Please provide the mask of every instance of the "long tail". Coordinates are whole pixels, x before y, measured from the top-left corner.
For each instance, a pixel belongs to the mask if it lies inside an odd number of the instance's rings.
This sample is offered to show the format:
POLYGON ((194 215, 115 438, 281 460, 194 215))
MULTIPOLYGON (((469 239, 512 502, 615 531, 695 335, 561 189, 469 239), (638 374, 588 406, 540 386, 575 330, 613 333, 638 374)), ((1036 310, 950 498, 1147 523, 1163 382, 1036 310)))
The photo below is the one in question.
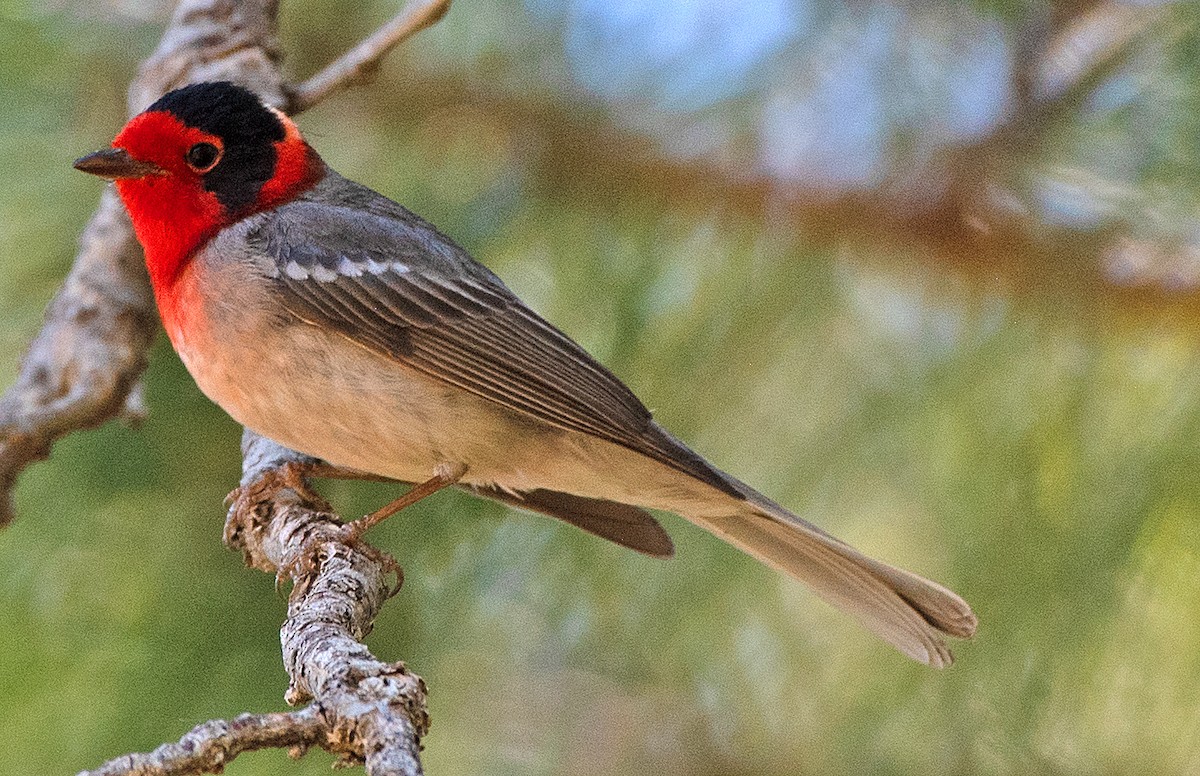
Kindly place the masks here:
POLYGON ((912 573, 886 565, 863 554, 745 486, 749 498, 725 516, 700 517, 684 514, 688 519, 763 562, 806 584, 822 599, 853 616, 872 631, 914 660, 939 668, 950 665, 954 659, 941 636, 968 638, 974 634, 978 620, 967 603, 952 591, 912 573))

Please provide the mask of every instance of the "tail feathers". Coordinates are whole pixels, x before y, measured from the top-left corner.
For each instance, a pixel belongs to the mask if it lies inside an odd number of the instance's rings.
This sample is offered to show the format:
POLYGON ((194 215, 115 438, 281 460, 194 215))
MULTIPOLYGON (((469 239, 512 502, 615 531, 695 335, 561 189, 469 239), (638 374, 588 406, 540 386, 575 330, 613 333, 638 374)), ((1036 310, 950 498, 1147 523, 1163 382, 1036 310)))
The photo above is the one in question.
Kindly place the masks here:
POLYGON ((967 603, 953 592, 931 581, 870 558, 764 498, 764 503, 747 502, 742 512, 720 517, 688 517, 694 522, 765 563, 808 585, 822 599, 847 613, 903 653, 920 662, 939 668, 951 665, 954 660, 942 637, 946 635, 963 638, 972 636, 978 621, 967 603))

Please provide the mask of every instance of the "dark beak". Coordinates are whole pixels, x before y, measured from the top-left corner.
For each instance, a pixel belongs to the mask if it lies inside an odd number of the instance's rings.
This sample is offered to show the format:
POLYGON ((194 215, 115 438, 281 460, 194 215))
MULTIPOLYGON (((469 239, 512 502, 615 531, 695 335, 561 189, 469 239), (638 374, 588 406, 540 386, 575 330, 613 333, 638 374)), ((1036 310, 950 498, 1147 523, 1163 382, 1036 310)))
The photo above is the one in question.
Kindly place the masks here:
POLYGON ((129 155, 124 149, 112 148, 95 152, 76 160, 73 166, 78 170, 111 180, 139 178, 151 175, 165 175, 166 171, 158 165, 138 160, 129 155))

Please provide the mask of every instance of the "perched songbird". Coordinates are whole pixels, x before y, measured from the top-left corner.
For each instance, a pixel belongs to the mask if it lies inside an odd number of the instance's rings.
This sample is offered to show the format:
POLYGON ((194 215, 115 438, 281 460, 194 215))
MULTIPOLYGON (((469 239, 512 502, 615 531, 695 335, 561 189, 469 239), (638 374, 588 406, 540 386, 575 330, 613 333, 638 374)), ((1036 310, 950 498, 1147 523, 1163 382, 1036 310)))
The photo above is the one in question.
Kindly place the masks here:
POLYGON ((673 554, 670 538, 643 507, 675 513, 811 587, 819 597, 849 613, 909 657, 939 667, 952 661, 941 636, 971 637, 977 620, 964 600, 938 584, 871 559, 710 464, 654 422, 649 411, 618 378, 517 298, 498 277, 410 210, 328 168, 287 116, 230 83, 200 83, 170 92, 127 123, 109 148, 77 160, 76 168, 115 181, 144 252, 159 310, 171 342, 203 392, 248 429, 336 467, 421 485, 420 495, 453 483, 481 495, 562 519, 612 541, 656 557, 673 554))

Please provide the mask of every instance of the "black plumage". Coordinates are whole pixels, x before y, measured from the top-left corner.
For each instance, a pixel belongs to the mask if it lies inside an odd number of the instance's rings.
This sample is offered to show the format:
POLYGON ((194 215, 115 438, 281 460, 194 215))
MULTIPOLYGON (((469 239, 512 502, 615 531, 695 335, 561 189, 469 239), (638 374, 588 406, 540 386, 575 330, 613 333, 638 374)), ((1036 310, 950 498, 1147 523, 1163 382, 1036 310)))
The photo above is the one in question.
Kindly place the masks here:
POLYGON ((223 140, 223 154, 218 164, 202 176, 205 189, 213 193, 229 213, 237 213, 253 206, 262 186, 274 176, 277 160, 276 142, 284 140, 285 130, 279 117, 261 103, 253 93, 227 82, 205 82, 184 87, 168 93, 150 106, 147 111, 169 112, 187 126, 200 130, 223 140))

